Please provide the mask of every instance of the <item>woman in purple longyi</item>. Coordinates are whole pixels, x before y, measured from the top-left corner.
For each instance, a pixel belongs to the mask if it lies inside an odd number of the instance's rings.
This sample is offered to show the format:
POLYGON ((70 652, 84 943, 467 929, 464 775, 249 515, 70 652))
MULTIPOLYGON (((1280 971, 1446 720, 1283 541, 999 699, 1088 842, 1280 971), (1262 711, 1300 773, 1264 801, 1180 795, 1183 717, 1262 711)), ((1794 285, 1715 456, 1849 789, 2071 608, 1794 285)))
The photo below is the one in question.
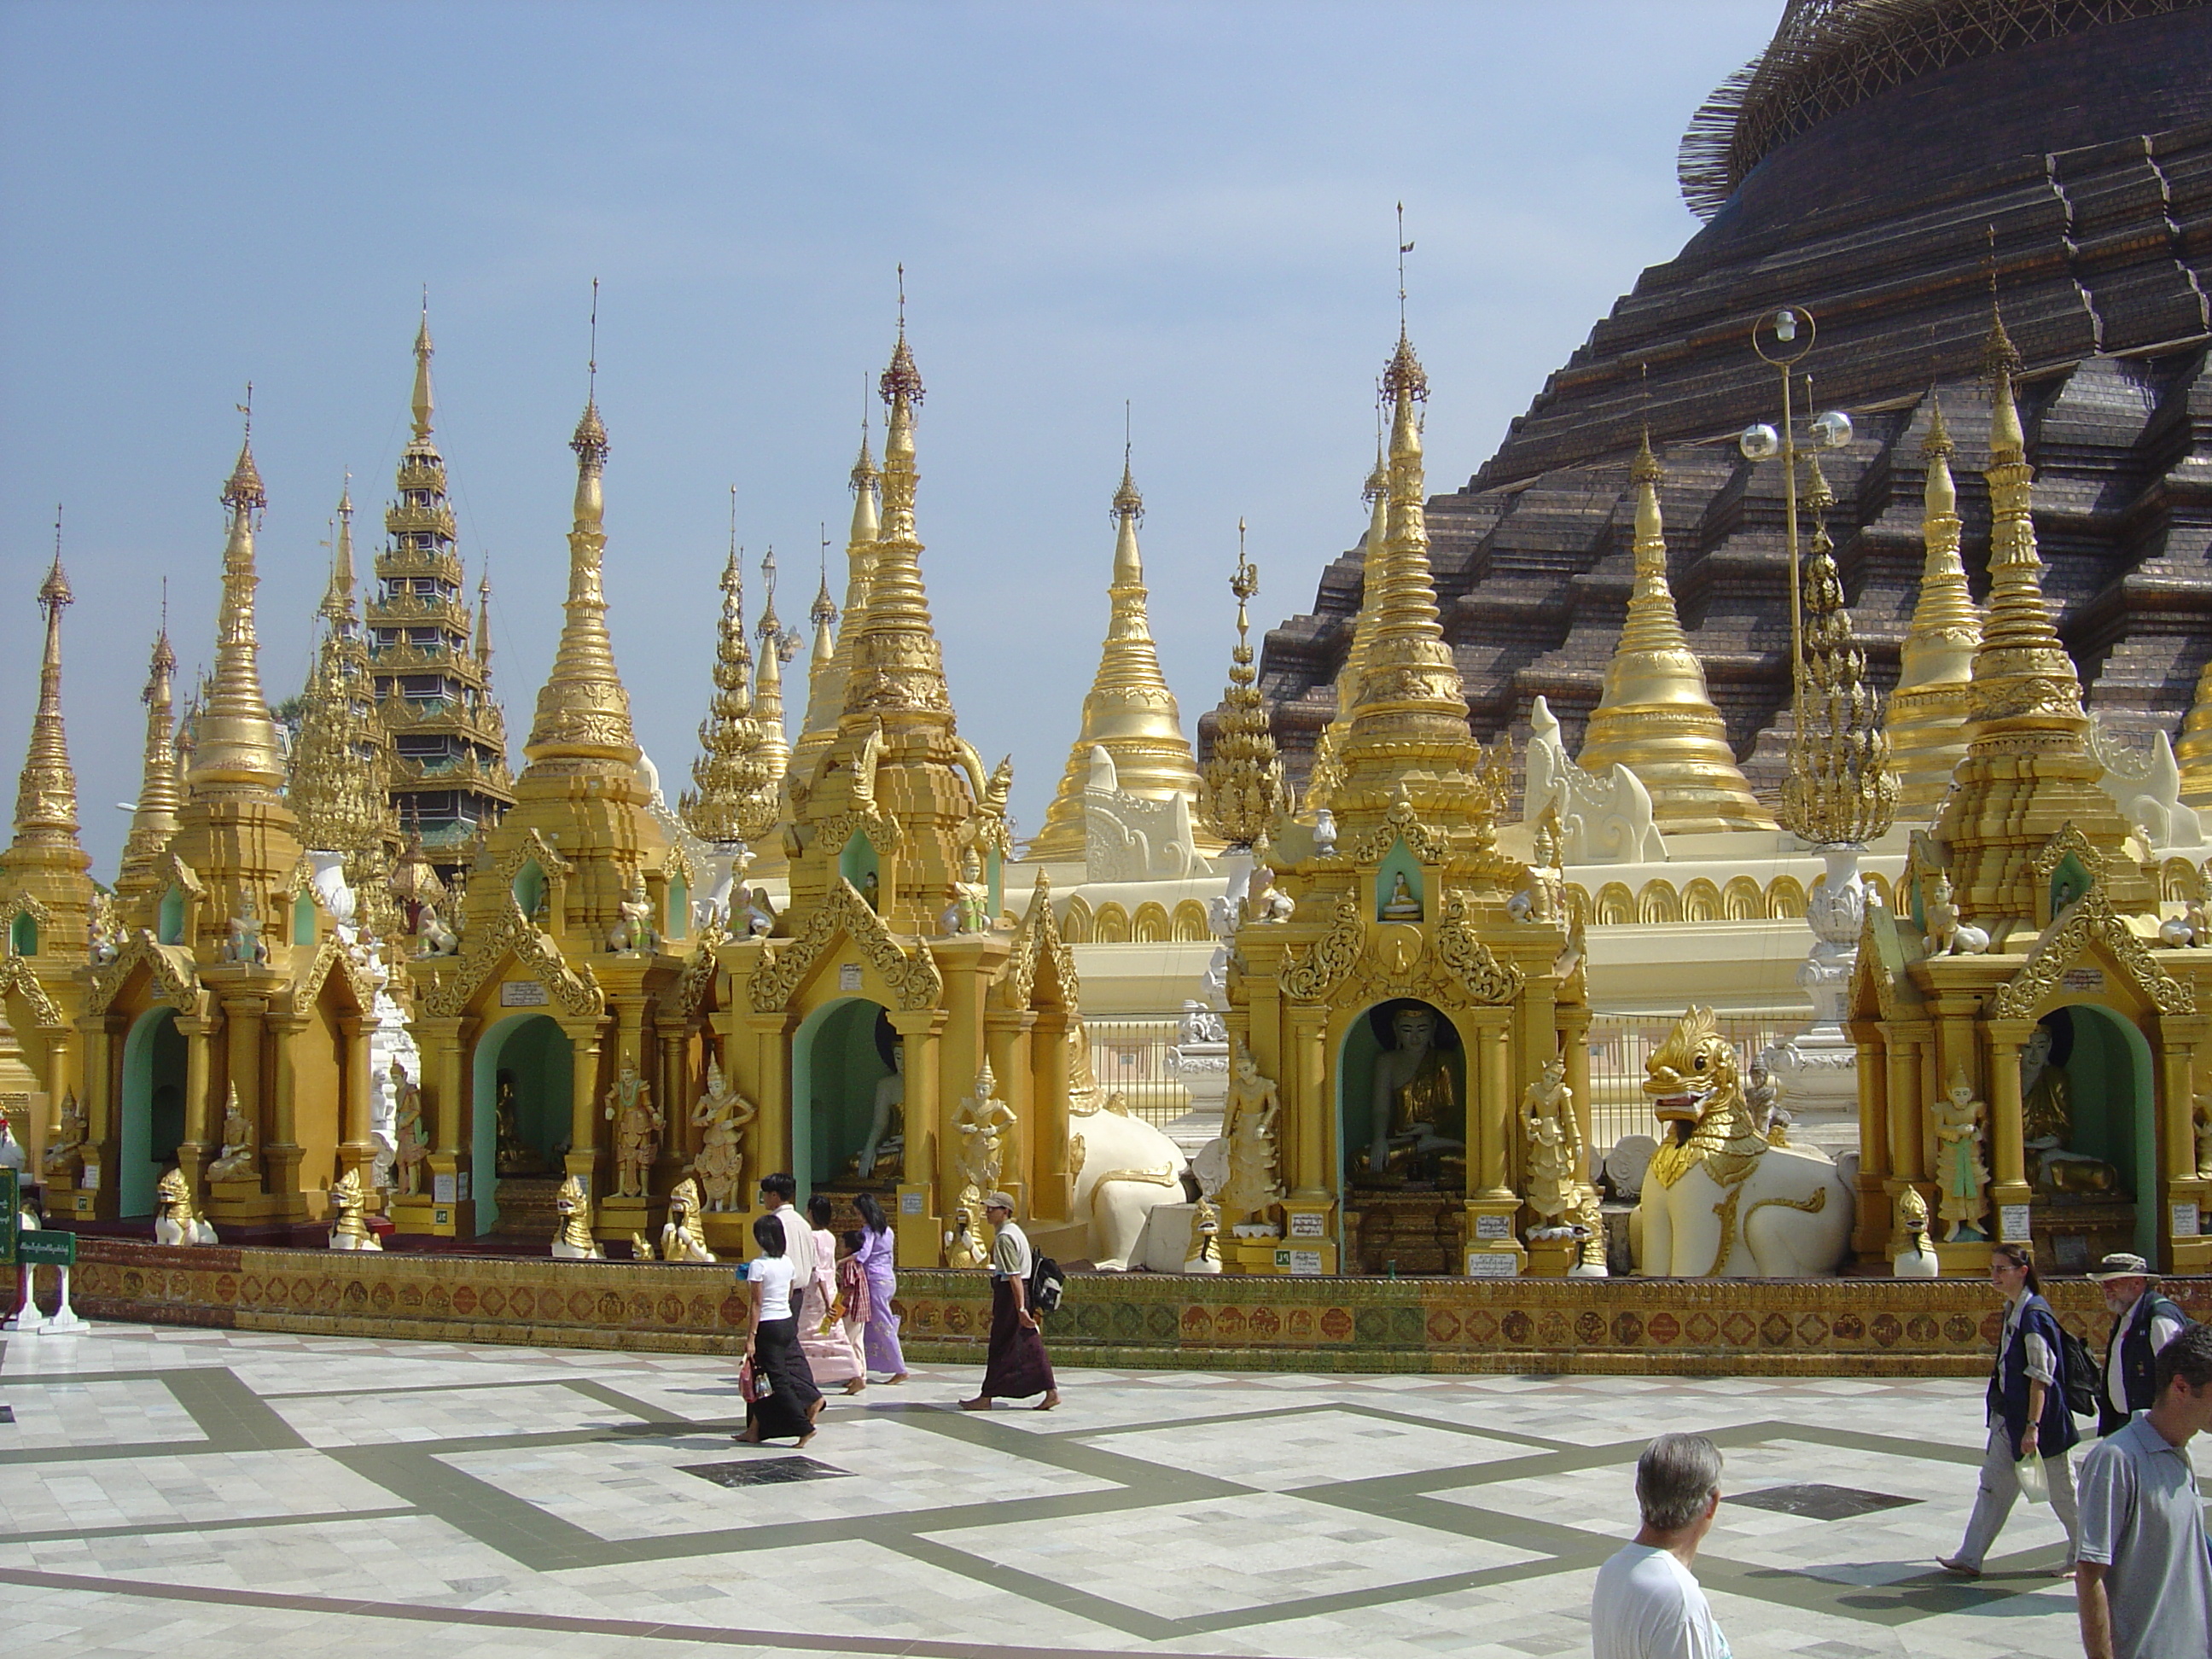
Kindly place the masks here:
POLYGON ((875 1195, 863 1192, 854 1202, 863 1224, 860 1259, 866 1273, 871 1304, 864 1331, 864 1346, 868 1370, 890 1374, 887 1381, 895 1383, 906 1380, 907 1370, 898 1340, 898 1321, 891 1308, 896 1288, 894 1231, 875 1195))

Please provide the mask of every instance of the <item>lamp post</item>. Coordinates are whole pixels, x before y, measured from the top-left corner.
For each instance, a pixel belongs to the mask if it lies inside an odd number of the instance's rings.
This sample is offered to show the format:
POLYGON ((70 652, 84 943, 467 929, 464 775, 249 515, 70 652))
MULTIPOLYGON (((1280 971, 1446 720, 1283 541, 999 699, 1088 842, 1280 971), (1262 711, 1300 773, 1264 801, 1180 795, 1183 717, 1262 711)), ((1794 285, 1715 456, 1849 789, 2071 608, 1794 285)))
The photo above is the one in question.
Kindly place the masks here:
POLYGON ((1801 447, 1794 378, 1815 342, 1816 325, 1810 312, 1793 306, 1769 313, 1753 325, 1753 349, 1778 372, 1782 398, 1782 428, 1754 423, 1738 440, 1741 453, 1753 464, 1779 455, 1784 469, 1785 537, 1790 562, 1792 719, 1779 820, 1791 834, 1821 850, 1826 876, 1808 898, 1807 921, 1815 939, 1798 976, 1814 1006, 1814 1024, 1804 1036, 1769 1048, 1761 1058, 1781 1098, 1828 1151, 1840 1152, 1856 1141, 1856 1048, 1841 1028, 1867 900, 1858 861, 1867 844, 1884 834, 1893 820, 1897 787, 1889 766, 1878 696, 1866 683, 1864 654, 1854 639, 1824 515, 1833 497, 1820 467, 1819 451, 1843 448, 1853 436, 1850 416, 1836 410, 1811 417, 1801 447), (1806 461, 1803 493, 1815 512, 1809 559, 1800 560, 1800 456, 1806 461))

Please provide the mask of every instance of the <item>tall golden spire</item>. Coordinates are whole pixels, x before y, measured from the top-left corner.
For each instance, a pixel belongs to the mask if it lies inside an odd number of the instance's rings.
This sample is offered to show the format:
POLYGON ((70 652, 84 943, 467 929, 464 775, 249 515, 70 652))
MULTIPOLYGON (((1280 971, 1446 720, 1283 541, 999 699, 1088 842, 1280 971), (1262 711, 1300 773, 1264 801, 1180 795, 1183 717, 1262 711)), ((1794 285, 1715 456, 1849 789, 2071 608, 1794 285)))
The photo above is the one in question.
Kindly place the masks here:
POLYGON ((538 695, 533 728, 524 750, 531 769, 564 771, 634 769, 639 757, 626 691, 618 675, 605 623, 606 604, 602 586, 602 563, 606 539, 603 520, 602 477, 610 446, 594 398, 589 398, 569 443, 577 460, 566 619, 552 671, 538 695))
POLYGON ((61 699, 61 613, 74 599, 61 563, 59 521, 58 514, 55 556, 36 597, 44 615, 45 634, 39 697, 26 758, 21 775, 14 821, 15 842, 9 853, 11 865, 28 848, 67 849, 75 869, 90 866, 79 845, 76 781, 68 750, 61 699))
POLYGON ((1907 637, 1901 647, 1899 679, 1890 698, 1887 724, 1892 765, 1899 781, 1898 815, 1914 823, 1930 821, 1950 787, 1953 774, 1968 748, 1972 660, 1982 634, 1982 615, 1972 599, 1960 553, 1961 526, 1950 460, 1956 449, 1948 434, 1941 405, 1931 392, 1931 419, 1921 449, 1927 464, 1923 528, 1926 562, 1907 637))
POLYGON ((489 665, 493 653, 489 608, 492 590, 489 577, 489 561, 487 556, 480 575, 475 646, 475 655, 488 685, 489 665))
POLYGON ((795 653, 797 636, 785 633, 775 609, 777 570, 772 545, 765 554, 761 566, 765 592, 763 607, 757 631, 760 644, 752 710, 760 734, 760 753, 776 789, 780 790, 791 759, 791 747, 786 726, 781 686, 781 666, 795 653))
POLYGON ((804 731, 793 752, 789 772, 804 784, 809 780, 821 755, 835 739, 846 699, 855 646, 865 618, 869 582, 879 533, 878 496, 879 475, 869 448, 867 421, 864 413, 862 442, 848 480, 854 499, 847 549, 848 574, 845 605, 827 670, 810 676, 809 705, 804 731))
POLYGON ((817 592, 807 613, 813 628, 807 678, 808 696, 802 719, 802 738, 809 733, 833 729, 837 711, 830 696, 836 649, 836 627, 840 613, 828 586, 826 573, 827 535, 823 540, 824 556, 817 592))
POLYGON ((1419 405, 1427 399, 1428 380, 1402 325, 1399 342, 1382 377, 1382 392, 1390 409, 1387 532, 1363 605, 1370 628, 1341 758, 1343 778, 1332 794, 1335 817, 1347 833, 1377 827, 1401 791, 1424 819, 1459 839, 1489 836, 1495 808, 1480 778, 1481 751, 1469 728, 1462 680, 1439 623, 1425 524, 1425 484, 1419 405))
POLYGON ((353 559, 352 526, 354 509, 349 495, 349 473, 337 508, 331 576, 319 614, 335 629, 351 633, 358 630, 358 620, 355 605, 356 575, 353 559))
POLYGON ((1259 590, 1257 568, 1245 555, 1245 522, 1239 519, 1238 563, 1230 587, 1237 599, 1237 641, 1209 757, 1201 769, 1198 814, 1208 831, 1232 848, 1251 847, 1267 836, 1271 821, 1287 805, 1282 764, 1272 734, 1263 696, 1257 690, 1254 653, 1249 641, 1249 601, 1259 590))
POLYGON ((1949 848, 1952 886, 1966 918, 1990 929, 2001 947, 2006 933, 2034 924, 2041 909, 2033 861, 2045 842, 2069 821, 2094 847, 2109 854, 2106 896, 2118 910, 2141 910, 2155 905, 2156 893, 2124 850, 2130 829, 2097 781, 2103 769, 2088 750, 2089 726, 2074 663, 2056 631, 2040 584, 2042 568, 2032 517, 2032 477, 2013 381, 2021 363, 1993 301, 1991 331, 1984 358, 1994 385, 1989 481, 1991 516, 1987 616, 1972 667, 1972 738, 1940 822, 1937 837, 1949 848))
POLYGON ((413 440, 419 444, 428 442, 432 433, 434 408, 430 363, 434 350, 428 325, 426 292, 418 333, 414 346, 416 365, 411 403, 413 440))
POLYGON ((259 680, 254 599, 258 585, 253 534, 256 519, 268 501, 251 452, 250 386, 245 442, 221 498, 229 513, 216 665, 207 699, 197 715, 187 787, 192 797, 276 796, 285 781, 279 735, 259 680))
POLYGON ((152 885, 152 866, 176 831, 182 789, 173 727, 173 682, 177 663, 164 623, 151 651, 149 679, 141 696, 148 709, 141 788, 123 854, 118 884, 118 890, 130 891, 152 885))
POLYGON ((1200 784, 1194 752, 1183 732, 1176 699, 1161 669, 1147 619, 1147 592, 1136 530, 1144 510, 1125 445, 1125 470, 1110 508, 1118 530, 1109 595, 1109 623, 1094 683, 1084 702, 1081 727, 1069 755, 1060 787, 1027 854, 1030 858, 1082 858, 1086 848, 1084 797, 1092 747, 1103 747, 1113 759, 1122 792, 1162 802, 1178 795, 1195 799, 1200 784))
POLYGON ((774 775, 761 755, 760 730, 753 716, 750 650, 747 641, 741 569, 734 541, 734 490, 732 544, 720 581, 723 600, 713 680, 716 690, 708 716, 698 729, 702 752, 690 769, 696 789, 684 793, 678 807, 688 827, 703 840, 726 848, 757 839, 773 828, 778 803, 774 775))
POLYGON ((917 535, 915 512, 919 476, 915 460, 915 422, 925 391, 901 324, 892 359, 880 378, 880 393, 889 410, 884 462, 881 476, 882 524, 869 576, 868 595, 855 643, 844 710, 848 721, 881 714, 951 729, 951 707, 919 561, 923 547, 917 535))
POLYGON ((1616 763, 1626 763, 1651 793, 1655 821, 1663 831, 1678 834, 1774 829, 1775 818, 1753 796, 1735 759, 1724 722, 1710 699, 1703 669, 1680 624, 1668 579, 1666 548, 1657 489, 1663 475, 1645 434, 1631 469, 1636 496, 1633 585, 1624 629, 1605 673, 1601 700, 1590 715, 1578 763, 1601 776, 1616 763))

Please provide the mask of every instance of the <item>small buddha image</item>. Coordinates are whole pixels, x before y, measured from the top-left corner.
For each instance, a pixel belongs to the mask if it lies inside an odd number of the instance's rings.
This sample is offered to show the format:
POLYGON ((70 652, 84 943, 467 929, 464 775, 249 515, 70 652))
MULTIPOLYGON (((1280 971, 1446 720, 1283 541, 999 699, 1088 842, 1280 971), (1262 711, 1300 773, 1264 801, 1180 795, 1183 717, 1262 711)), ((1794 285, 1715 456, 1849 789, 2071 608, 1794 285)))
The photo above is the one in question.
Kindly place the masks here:
POLYGON ((1381 909, 1381 918, 1385 921, 1419 922, 1423 918, 1423 908, 1420 900, 1413 891, 1405 871, 1394 872, 1391 885, 1381 909))
POLYGON ((2028 1179, 2038 1190, 2051 1194, 2088 1195, 2117 1194, 2120 1189, 2118 1171, 2110 1164, 2070 1147, 2074 1130, 2072 1093, 2066 1066, 2072 1048, 2074 1031, 2070 1015, 2062 1008, 2044 1018, 2020 1051, 2023 1148, 2028 1179))
POLYGON ((1396 1176, 1408 1181, 1463 1179, 1466 1161, 1461 1087, 1452 1067, 1449 1050, 1457 1048, 1455 1034, 1439 1012, 1421 1002, 1401 1000, 1371 1009, 1368 1017, 1383 1046, 1375 1060, 1370 1104, 1372 1135, 1367 1162, 1369 1174, 1396 1176))
POLYGON ((495 1109, 496 1136, 495 1165, 498 1175, 517 1176, 541 1176, 547 1172, 544 1160, 539 1151, 523 1138, 519 1128, 519 1110, 514 1079, 511 1073, 501 1071, 496 1082, 495 1109))

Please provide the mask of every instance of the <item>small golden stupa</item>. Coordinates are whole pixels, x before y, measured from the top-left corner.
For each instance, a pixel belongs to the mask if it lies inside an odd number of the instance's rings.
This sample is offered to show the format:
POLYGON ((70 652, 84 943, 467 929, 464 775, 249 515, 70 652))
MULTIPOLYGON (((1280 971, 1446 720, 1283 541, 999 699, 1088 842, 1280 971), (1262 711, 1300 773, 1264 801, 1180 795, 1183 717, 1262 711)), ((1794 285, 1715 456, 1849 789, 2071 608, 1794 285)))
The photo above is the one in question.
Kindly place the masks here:
POLYGON ((1899 781, 1898 813, 1909 822, 1927 823, 1942 804, 1971 735, 1972 662, 1982 636, 1982 615, 1972 599, 1960 550, 1962 527, 1950 463, 1956 448, 1948 435, 1942 408, 1930 393, 1929 422, 1921 451, 1927 463, 1923 529, 1926 561, 1907 636, 1901 647, 1899 677, 1889 701, 1887 724, 1892 768, 1899 781))

